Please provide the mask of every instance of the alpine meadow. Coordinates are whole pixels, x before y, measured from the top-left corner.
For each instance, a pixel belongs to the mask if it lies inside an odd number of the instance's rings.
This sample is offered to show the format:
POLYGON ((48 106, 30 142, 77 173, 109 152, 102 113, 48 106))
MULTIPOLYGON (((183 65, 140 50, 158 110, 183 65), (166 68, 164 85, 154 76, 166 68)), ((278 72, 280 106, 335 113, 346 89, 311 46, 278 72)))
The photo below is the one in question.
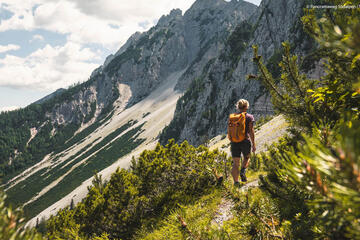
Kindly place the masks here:
POLYGON ((62 89, 21 109, 0 113, 0 239, 30 240, 76 240, 144 239, 148 240, 211 239, 360 239, 360 0, 263 0, 259 6, 240 0, 196 0, 186 12, 176 9, 165 15, 148 31, 134 33, 117 52, 107 57, 103 65, 95 69, 87 81, 62 89), (253 142, 248 167, 243 165, 240 174, 242 182, 233 181, 235 164, 234 145, 227 137, 229 115, 237 111, 235 105, 239 99, 247 99, 249 104, 245 110, 255 118, 253 142))

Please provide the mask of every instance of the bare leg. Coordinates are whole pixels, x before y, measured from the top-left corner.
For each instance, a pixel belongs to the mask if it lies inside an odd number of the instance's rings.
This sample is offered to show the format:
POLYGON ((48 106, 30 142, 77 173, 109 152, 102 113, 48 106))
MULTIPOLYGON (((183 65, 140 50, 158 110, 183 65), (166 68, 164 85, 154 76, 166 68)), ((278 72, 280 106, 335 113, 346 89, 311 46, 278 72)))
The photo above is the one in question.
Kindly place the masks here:
POLYGON ((238 182, 239 180, 239 176, 240 172, 239 171, 240 161, 240 157, 236 157, 234 158, 233 159, 233 165, 231 173, 233 177, 234 182, 238 182))
POLYGON ((244 159, 242 163, 242 168, 246 168, 245 169, 247 168, 249 164, 250 154, 248 154, 248 155, 244 157, 244 159))
POLYGON ((249 164, 250 154, 246 155, 248 156, 244 156, 244 159, 242 163, 242 167, 240 173, 241 178, 242 182, 247 182, 246 173, 246 168, 247 168, 249 164))

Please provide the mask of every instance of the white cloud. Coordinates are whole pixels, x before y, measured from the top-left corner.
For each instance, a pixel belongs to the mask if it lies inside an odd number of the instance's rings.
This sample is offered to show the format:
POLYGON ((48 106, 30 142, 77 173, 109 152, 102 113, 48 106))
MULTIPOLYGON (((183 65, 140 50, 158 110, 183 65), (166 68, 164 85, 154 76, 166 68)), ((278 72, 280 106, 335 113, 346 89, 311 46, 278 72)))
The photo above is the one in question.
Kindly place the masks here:
POLYGON ((9 45, 0 45, 0 53, 4 53, 9 51, 16 50, 20 49, 20 46, 12 44, 7 44, 9 45))
MULTIPOLYGON (((262 0, 244 0, 247 2, 253 3, 254 4, 258 6, 259 6, 262 0)), ((225 0, 223 1, 229 2, 233 1, 231 0, 225 0)), ((236 0, 238 1, 240 0, 236 0)))
POLYGON ((32 7, 35 6, 35 1, 31 0, 24 1, 20 0, 2 0, 2 4, 3 3, 7 5, 2 5, 3 8, 9 11, 14 14, 11 18, 4 20, 1 21, 0 26, 0 31, 15 30, 30 30, 34 29, 34 24, 32 12, 32 7))
POLYGON ((10 106, 8 107, 0 107, 0 114, 2 112, 11 111, 21 108, 17 106, 10 106))
POLYGON ((169 12, 175 8, 179 8, 183 10, 187 10, 195 0, 174 0, 170 1, 166 0, 156 0, 152 1, 144 0, 120 1, 116 0, 94 0, 89 3, 89 1, 75 0, 71 2, 75 2, 77 8, 87 15, 95 16, 96 18, 122 22, 134 21, 138 23, 139 22, 155 18, 159 18, 160 16, 169 12))
POLYGON ((40 41, 44 41, 44 37, 41 35, 37 34, 35 35, 34 35, 31 41, 37 41, 35 40, 40 41))
POLYGON ((69 42, 65 46, 59 47, 54 47, 47 45, 43 48, 36 51, 27 57, 26 58, 22 58, 10 55, 7 55, 4 59, 0 59, 0 64, 4 65, 0 69, 0 86, 5 86, 19 88, 28 88, 40 90, 54 90, 62 87, 66 87, 74 83, 81 82, 88 79, 91 73, 99 65, 89 62, 90 61, 98 58, 94 52, 87 48, 81 48, 81 45, 69 42))
MULTIPOLYGON (((52 90, 86 80, 98 65, 93 63, 89 59, 101 60, 95 57, 100 55, 96 51, 81 47, 86 44, 93 43, 100 44, 114 53, 134 32, 146 30, 163 15, 169 13, 171 9, 178 8, 185 10, 196 0, 156 0, 152 1, 146 0, 121 1, 115 0, 94 0, 90 1, 70 0, 2 0, 6 9, 14 14, 8 19, 2 20, 0 24, 0 32, 11 30, 25 30, 29 31, 41 29, 67 35, 67 42, 64 46, 53 47, 49 45, 32 53, 26 57, 22 58, 11 55, 7 55, 4 59, 0 59, 0 86, 11 86, 17 88, 29 88, 45 90, 52 90)), ((41 35, 34 35, 31 41, 44 39, 41 35)))
POLYGON ((47 30, 65 34, 69 34, 69 40, 79 43, 98 43, 103 45, 112 51, 116 51, 134 32, 147 30, 152 24, 147 24, 144 29, 144 23, 148 22, 151 23, 160 18, 161 15, 169 13, 171 9, 176 8, 186 10, 196 0, 153 0, 155 1, 143 0, 122 1, 114 0, 94 0, 90 1, 70 0, 65 0, 61 1, 55 0, 27 0, 24 4, 22 0, 2 0, 8 5, 7 10, 15 13, 11 18, 1 22, 0 27, 0 31, 6 31, 12 29, 32 30, 41 28, 47 30), (120 27, 118 28, 111 27, 115 25, 120 27))

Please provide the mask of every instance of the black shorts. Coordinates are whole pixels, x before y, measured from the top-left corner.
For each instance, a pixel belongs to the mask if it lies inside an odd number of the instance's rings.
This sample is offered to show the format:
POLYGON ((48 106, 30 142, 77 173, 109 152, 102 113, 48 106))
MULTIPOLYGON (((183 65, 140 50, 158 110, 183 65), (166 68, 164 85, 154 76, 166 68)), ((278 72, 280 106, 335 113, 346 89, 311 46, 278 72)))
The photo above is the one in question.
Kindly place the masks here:
POLYGON ((251 141, 248 139, 246 139, 238 143, 232 142, 231 143, 231 153, 233 158, 236 157, 241 157, 241 152, 245 156, 249 155, 251 151, 251 141))

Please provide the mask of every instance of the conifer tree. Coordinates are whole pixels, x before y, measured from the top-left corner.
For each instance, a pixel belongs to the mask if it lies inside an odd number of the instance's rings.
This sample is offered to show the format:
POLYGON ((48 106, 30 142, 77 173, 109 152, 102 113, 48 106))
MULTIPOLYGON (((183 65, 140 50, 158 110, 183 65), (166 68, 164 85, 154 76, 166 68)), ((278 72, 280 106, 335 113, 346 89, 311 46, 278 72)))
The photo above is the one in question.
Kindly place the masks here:
POLYGON ((216 179, 212 169, 217 168, 219 174, 223 174, 224 163, 226 156, 218 151, 211 152, 203 146, 196 148, 190 145, 186 141, 179 145, 172 139, 165 147, 158 144, 154 150, 145 150, 136 161, 134 158, 129 170, 119 169, 113 173, 108 183, 104 184, 100 176, 96 174, 93 181, 93 186, 89 187, 89 191, 86 197, 71 210, 67 208, 59 211, 57 215, 47 220, 48 239, 69 239, 77 237, 81 239, 90 239, 94 236, 102 236, 95 239, 100 239, 103 235, 111 239, 133 239, 134 234, 142 227, 147 228, 152 228, 154 223, 171 212, 181 204, 188 202, 207 191, 216 184, 216 179))
MULTIPOLYGON (((298 135, 272 149, 267 157, 276 163, 268 163, 269 172, 276 172, 276 176, 269 177, 263 181, 270 192, 292 196, 299 201, 303 201, 305 208, 296 210, 302 203, 292 201, 289 205, 284 202, 283 209, 292 209, 294 215, 288 219, 295 220, 305 213, 307 219, 312 219, 309 227, 314 237, 332 239, 360 239, 360 149, 360 122, 359 117, 360 95, 360 8, 354 8, 349 10, 325 11, 320 19, 314 10, 308 10, 306 15, 302 19, 305 30, 317 41, 320 50, 325 53, 322 60, 325 68, 325 75, 320 79, 309 79, 304 75, 299 73, 297 56, 290 56, 290 45, 285 42, 283 60, 279 65, 283 71, 279 84, 274 80, 258 55, 257 47, 254 47, 254 60, 260 71, 260 78, 273 97, 274 108, 285 115, 295 128, 308 130, 301 135, 298 135), (294 145, 289 147, 289 143, 294 145)), ((332 1, 345 7, 350 4, 358 5, 360 1, 347 2, 341 1, 332 1)), ((292 221, 292 233, 299 227, 292 221)), ((298 237, 305 233, 297 233, 298 237)))
POLYGON ((72 197, 70 204, 70 210, 73 210, 74 208, 74 201, 72 197))
POLYGON ((25 229, 24 224, 24 219, 20 217, 22 215, 21 211, 15 211, 10 208, 5 206, 5 201, 6 195, 2 192, 0 192, 0 239, 24 240, 39 240, 43 239, 41 235, 32 230, 25 229))

